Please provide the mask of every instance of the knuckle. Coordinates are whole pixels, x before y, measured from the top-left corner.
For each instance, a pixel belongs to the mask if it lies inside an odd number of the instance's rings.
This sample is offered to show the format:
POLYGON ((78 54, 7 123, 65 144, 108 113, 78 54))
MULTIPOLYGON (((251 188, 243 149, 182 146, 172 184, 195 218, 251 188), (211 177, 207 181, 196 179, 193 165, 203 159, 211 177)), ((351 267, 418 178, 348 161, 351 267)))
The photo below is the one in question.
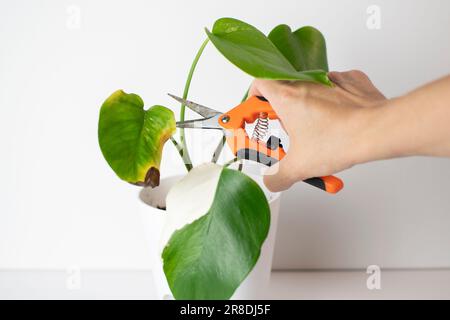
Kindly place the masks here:
POLYGON ((359 70, 358 70, 354 69, 356 70, 352 70, 348 73, 353 77, 358 78, 367 78, 367 76, 363 71, 359 70))
POLYGON ((280 97, 285 101, 290 101, 293 99, 305 99, 308 95, 308 91, 309 93, 308 87, 305 85, 284 85, 280 90, 280 97))
POLYGON ((254 89, 258 90, 261 86, 261 80, 259 79, 254 79, 250 87, 250 90, 256 90, 254 89))
POLYGON ((261 85, 262 81, 261 79, 254 79, 252 83, 252 86, 255 87, 259 87, 261 85))
POLYGON ((289 101, 292 97, 292 93, 290 89, 286 86, 284 86, 280 88, 278 92, 278 96, 281 102, 284 103, 289 101))

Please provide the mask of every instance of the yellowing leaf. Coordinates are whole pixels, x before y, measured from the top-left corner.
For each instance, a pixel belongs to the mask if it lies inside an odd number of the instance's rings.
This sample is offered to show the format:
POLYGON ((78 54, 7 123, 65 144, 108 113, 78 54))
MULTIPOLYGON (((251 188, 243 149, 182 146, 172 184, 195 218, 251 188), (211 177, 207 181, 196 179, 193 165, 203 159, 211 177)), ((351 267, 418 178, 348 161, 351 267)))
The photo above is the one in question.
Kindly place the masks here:
POLYGON ((176 130, 175 118, 172 111, 162 106, 154 106, 144 111, 144 104, 141 98, 135 94, 128 94, 121 90, 117 90, 103 104, 101 108, 98 129, 98 137, 101 150, 108 164, 121 179, 134 184, 154 187, 159 185, 159 168, 164 144, 176 130))

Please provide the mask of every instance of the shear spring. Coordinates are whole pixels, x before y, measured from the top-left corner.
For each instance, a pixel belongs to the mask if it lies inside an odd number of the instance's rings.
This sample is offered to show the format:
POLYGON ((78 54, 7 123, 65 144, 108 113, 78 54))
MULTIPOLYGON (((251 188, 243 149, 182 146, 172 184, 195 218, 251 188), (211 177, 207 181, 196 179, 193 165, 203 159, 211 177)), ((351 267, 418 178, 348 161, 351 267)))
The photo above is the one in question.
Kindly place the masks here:
POLYGON ((267 113, 260 113, 253 131, 252 138, 254 140, 258 142, 258 141, 263 140, 267 133, 269 128, 269 121, 267 113))

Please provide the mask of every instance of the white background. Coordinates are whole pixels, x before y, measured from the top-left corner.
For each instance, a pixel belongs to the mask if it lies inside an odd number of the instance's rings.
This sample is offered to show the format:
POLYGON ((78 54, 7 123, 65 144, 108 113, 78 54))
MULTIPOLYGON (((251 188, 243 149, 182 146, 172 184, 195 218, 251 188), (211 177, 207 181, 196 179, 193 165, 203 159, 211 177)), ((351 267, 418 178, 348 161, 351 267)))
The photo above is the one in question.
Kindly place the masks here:
MULTIPOLYGON (((147 105, 164 104, 177 111, 178 106, 166 96, 166 92, 181 93, 190 63, 205 35, 202 29, 224 15, 240 18, 267 32, 275 25, 285 22, 294 28, 312 24, 323 32, 327 40, 330 68, 336 70, 363 69, 387 96, 399 95, 423 83, 447 74, 450 69, 450 1, 424 1, 255 1, 122 1, 0 0, 0 268, 65 268, 73 265, 92 268, 146 268, 149 264, 137 210, 137 189, 117 179, 102 157, 97 142, 97 124, 100 105, 109 94, 120 88, 140 94, 147 105), (372 4, 380 5, 381 13, 381 30, 370 30, 366 27, 367 7, 372 4), (80 24, 73 18, 80 9, 80 24)), ((346 181, 346 189, 338 196, 331 197, 300 183, 284 194, 275 257, 275 268, 357 268, 375 264, 385 267, 450 267, 450 159, 411 158, 361 165, 339 175, 346 181)), ((191 98, 224 110, 238 102, 251 79, 226 61, 213 47, 209 45, 199 65, 191 92, 191 98)), ((167 143, 162 173, 168 175, 184 170, 171 145, 167 143)), ((196 163, 210 159, 205 149, 196 148, 196 163)), ((208 140, 209 150, 214 147, 214 137, 208 140)))

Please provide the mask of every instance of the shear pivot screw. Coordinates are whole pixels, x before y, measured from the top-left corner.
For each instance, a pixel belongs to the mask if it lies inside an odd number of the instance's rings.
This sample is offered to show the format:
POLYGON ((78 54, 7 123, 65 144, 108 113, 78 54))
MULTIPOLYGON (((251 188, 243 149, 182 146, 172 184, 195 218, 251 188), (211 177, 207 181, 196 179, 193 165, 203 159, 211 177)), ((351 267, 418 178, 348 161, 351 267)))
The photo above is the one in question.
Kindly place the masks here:
POLYGON ((224 115, 221 119, 222 123, 228 123, 230 121, 230 117, 228 115, 224 115))

